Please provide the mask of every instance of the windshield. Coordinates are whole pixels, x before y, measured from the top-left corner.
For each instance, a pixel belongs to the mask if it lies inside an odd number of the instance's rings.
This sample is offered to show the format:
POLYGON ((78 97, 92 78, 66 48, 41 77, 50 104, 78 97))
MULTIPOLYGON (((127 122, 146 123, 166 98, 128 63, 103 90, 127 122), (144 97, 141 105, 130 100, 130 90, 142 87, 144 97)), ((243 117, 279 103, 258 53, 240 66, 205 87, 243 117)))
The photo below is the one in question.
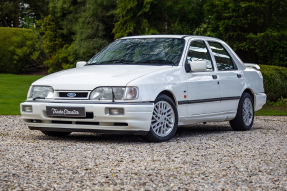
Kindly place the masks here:
POLYGON ((107 64, 134 64, 157 65, 178 65, 185 43, 184 39, 172 38, 133 38, 129 39, 120 39, 112 43, 88 62, 88 65, 107 64))

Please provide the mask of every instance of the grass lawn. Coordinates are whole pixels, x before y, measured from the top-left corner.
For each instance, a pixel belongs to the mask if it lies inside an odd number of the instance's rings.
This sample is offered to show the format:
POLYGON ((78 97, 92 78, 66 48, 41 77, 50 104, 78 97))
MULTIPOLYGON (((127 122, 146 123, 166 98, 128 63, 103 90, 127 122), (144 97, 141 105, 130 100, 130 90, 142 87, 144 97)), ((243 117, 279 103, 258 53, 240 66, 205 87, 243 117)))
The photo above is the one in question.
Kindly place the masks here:
MULTIPOLYGON (((20 115, 20 103, 26 100, 28 90, 31 83, 44 76, 40 75, 24 75, 4 74, 0 74, 0 115, 20 115)), ((265 104, 262 109, 256 112, 255 115, 262 115, 279 116, 277 115, 287 116, 287 107, 273 107, 269 105, 265 104)))
POLYGON ((260 115, 263 116, 267 116, 265 115, 272 116, 287 116, 287 109, 286 105, 285 107, 278 107, 272 106, 265 104, 262 109, 256 112, 255 111, 255 115, 260 116, 260 115))
POLYGON ((31 83, 44 76, 40 75, 24 75, 4 74, 0 74, 0 114, 3 115, 20 115, 20 103, 26 100, 27 95, 29 87, 30 87, 31 83))

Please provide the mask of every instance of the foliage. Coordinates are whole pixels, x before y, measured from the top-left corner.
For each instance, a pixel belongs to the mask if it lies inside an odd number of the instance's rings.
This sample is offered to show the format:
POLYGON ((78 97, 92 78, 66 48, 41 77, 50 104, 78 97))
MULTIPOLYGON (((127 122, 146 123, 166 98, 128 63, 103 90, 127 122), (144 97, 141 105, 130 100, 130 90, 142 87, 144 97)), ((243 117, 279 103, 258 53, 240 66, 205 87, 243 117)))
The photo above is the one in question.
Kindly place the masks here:
POLYGON ((46 53, 48 57, 50 57, 56 53, 60 49, 64 46, 64 41, 63 43, 61 32, 60 34, 60 29, 59 24, 55 18, 53 16, 49 15, 50 16, 45 17, 43 22, 42 25, 42 29, 39 30, 41 31, 39 32, 44 33, 43 38, 43 45, 45 49, 45 53, 46 53))
POLYGON ((281 96, 276 102, 274 101, 269 101, 268 104, 272 106, 287 106, 287 99, 285 99, 281 96))
POLYGON ((0 82, 1 80, 0 87, 1 91, 0 98, 0 115, 19 115, 20 113, 20 109, 19 107, 20 103, 25 101, 29 87, 31 83, 44 76, 36 75, 23 75, 5 74, 1 74, 0 77, 0 82))
POLYGON ((45 56, 41 41, 41 40, 32 30, 28 29, 4 28, 0 27, 0 73, 13 73, 17 74, 28 73, 33 73, 41 71, 44 69, 43 63, 45 59, 45 56))
POLYGON ((251 1, 235 0, 208 0, 204 6, 205 8, 206 21, 205 30, 202 31, 201 34, 217 37, 224 40, 234 48, 244 62, 250 62, 259 63, 267 65, 272 65, 287 66, 287 55, 284 53, 287 47, 287 6, 286 8, 287 0, 255 0, 251 1))
POLYGON ((287 97, 287 68, 283 67, 274 66, 260 65, 261 69, 261 72, 263 76, 264 82, 264 88, 267 95, 267 99, 270 101, 276 101, 282 96, 283 97, 287 97))
MULTIPOLYGON (((43 41, 46 57, 43 53, 42 39, 38 37, 33 37, 32 33, 23 32, 19 37, 12 37, 19 34, 14 31, 10 34, 6 32, 0 33, 1 50, 0 55, 6 55, 0 57, 0 72, 10 71, 14 73, 27 72, 25 67, 29 67, 28 59, 31 67, 42 66, 44 57, 50 73, 74 66, 76 61, 87 60, 116 38, 129 35, 155 34, 199 34, 217 37, 224 40, 233 47, 244 62, 251 62, 267 65, 287 66, 287 56, 286 52, 287 46, 287 0, 254 0, 250 1, 236 0, 164 0, 158 1, 144 0, 46 0, 1 0, 0 7, 0 26, 12 26, 18 19, 19 27, 32 28, 36 19, 45 18, 37 23, 37 29, 43 37, 43 41), (21 66, 20 59, 25 62, 21 66), (12 40, 14 44, 10 45, 12 40)), ((272 100, 277 100, 280 96, 270 94, 272 100)))
POLYGON ((51 0, 49 4, 51 14, 45 18, 43 24, 42 22, 44 37, 43 35, 45 49, 49 59, 49 60, 44 63, 49 66, 49 73, 55 72, 59 70, 70 68, 75 66, 75 62, 79 60, 88 60, 95 54, 113 40, 112 32, 113 26, 114 16, 113 12, 116 7, 116 0, 77 0, 79 1, 71 0, 65 0, 59 1, 55 0, 51 0))
POLYGON ((4 26, 5 27, 11 26, 11 24, 13 21, 13 17, 15 17, 13 12, 14 8, 13 1, 12 2, 10 1, 3 1, 1 0, 0 7, 0 27, 4 26))
POLYGON ((140 35, 156 33, 157 34, 166 34, 170 33, 175 34, 192 34, 201 24, 203 20, 203 10, 202 8, 206 0, 200 1, 202 0, 165 0, 161 1, 143 0, 119 0, 117 10, 116 12, 118 21, 115 25, 113 32, 115 34, 115 38, 119 38, 124 36, 133 35, 140 35))
POLYGON ((32 28, 35 21, 43 17, 48 14, 48 5, 49 1, 47 0, 1 0, 0 3, 0 27, 9 27, 32 28))
POLYGON ((64 46, 64 47, 60 49, 48 60, 44 63, 49 67, 48 73, 52 73, 65 69, 67 69, 75 67, 75 58, 71 52, 71 51, 73 48, 72 46, 68 47, 69 46, 64 46))
POLYGON ((82 60, 86 60, 102 49, 106 45, 113 40, 112 32, 114 20, 113 12, 116 7, 116 0, 81 0, 76 1, 70 0, 56 1, 58 0, 51 0, 50 3, 50 10, 52 10, 58 20, 60 20, 60 24, 63 29, 62 33, 66 36, 69 36, 69 38, 65 39, 66 44, 72 44, 76 45, 73 47, 75 51, 82 60))

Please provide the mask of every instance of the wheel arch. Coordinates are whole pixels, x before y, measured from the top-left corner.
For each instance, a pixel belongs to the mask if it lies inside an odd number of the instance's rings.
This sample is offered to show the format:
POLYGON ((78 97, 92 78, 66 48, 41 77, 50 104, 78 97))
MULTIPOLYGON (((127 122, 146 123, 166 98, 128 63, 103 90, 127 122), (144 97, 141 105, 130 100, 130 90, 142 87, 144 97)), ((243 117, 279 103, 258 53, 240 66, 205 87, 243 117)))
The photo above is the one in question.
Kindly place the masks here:
POLYGON ((255 109, 256 103, 256 97, 254 91, 250 88, 246 88, 242 94, 242 96, 244 92, 245 94, 245 92, 250 94, 253 99, 253 106, 255 109))
POLYGON ((171 98, 174 102, 177 107, 178 105, 178 103, 175 96, 171 91, 167 90, 165 90, 161 91, 158 95, 159 96, 161 94, 165 95, 171 98))
POLYGON ((254 105, 256 100, 255 99, 255 94, 254 96, 255 93, 251 90, 253 89, 247 88, 243 91, 242 96, 244 92, 245 94, 245 92, 250 94, 252 96, 254 103, 254 105))

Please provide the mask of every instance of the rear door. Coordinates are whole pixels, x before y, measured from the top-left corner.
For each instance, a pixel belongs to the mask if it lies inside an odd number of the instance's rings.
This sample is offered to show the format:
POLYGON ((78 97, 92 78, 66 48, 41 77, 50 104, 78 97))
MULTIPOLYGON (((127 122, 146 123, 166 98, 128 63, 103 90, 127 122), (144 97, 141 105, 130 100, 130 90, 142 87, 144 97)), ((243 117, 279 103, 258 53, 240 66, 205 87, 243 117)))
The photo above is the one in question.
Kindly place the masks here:
POLYGON ((238 69, 230 54, 227 50, 227 47, 223 47, 225 46, 219 42, 212 41, 208 41, 211 50, 216 62, 216 64, 218 71, 218 77, 220 78, 221 88, 221 99, 220 112, 233 112, 237 110, 239 100, 241 96, 245 83, 245 79, 242 71, 238 69))

